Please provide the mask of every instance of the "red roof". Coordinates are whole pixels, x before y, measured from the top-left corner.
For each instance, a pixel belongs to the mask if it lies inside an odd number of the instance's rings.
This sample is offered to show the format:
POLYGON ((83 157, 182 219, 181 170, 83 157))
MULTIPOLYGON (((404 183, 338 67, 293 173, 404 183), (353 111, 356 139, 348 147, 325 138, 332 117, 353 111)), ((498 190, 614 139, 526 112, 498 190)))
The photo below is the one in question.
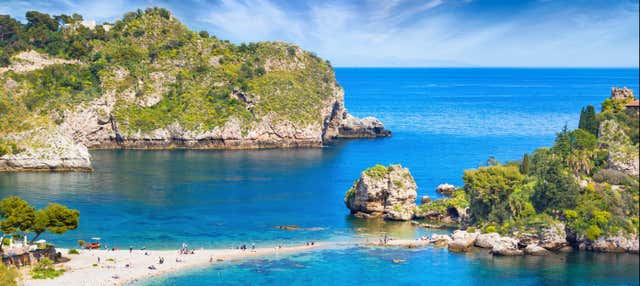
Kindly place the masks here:
POLYGON ((636 100, 626 105, 626 107, 640 107, 640 101, 638 100, 636 100))

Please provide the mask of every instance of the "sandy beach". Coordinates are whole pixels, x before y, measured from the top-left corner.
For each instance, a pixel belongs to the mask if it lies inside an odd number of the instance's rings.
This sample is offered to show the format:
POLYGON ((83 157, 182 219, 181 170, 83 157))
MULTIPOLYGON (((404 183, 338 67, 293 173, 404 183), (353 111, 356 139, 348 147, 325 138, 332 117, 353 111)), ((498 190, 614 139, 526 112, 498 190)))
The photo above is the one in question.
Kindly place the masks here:
POLYGON ((32 279, 27 273, 23 273, 24 286, 61 285, 69 286, 78 285, 86 286, 111 285, 125 285, 132 282, 146 279, 155 276, 186 269, 201 267, 211 264, 262 256, 276 256, 282 254, 307 251, 326 245, 322 243, 316 243, 312 246, 303 245, 297 246, 269 247, 243 250, 235 249, 205 249, 195 250, 193 254, 179 254, 178 250, 134 250, 130 253, 129 249, 112 251, 102 250, 81 250, 79 255, 68 255, 68 249, 57 249, 64 255, 72 260, 57 265, 65 270, 64 274, 54 279, 40 280, 32 279), (159 265, 159 257, 164 257, 164 262, 159 265), (148 269, 153 265, 156 269, 148 269))

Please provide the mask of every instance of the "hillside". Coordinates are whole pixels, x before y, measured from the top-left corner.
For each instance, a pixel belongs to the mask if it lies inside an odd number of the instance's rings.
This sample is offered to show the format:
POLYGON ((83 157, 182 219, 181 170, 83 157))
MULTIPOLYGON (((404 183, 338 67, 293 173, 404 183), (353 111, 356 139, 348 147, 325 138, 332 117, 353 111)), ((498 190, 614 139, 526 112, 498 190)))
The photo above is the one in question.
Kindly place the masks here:
POLYGON ((276 42, 266 42, 236 45, 218 39, 205 32, 192 32, 165 9, 151 8, 128 13, 114 23, 96 25, 76 14, 53 16, 36 12, 27 12, 27 23, 23 24, 8 16, 0 16, 0 152, 0 171, 31 170, 91 170, 89 149, 133 148, 138 149, 189 148, 214 149, 241 149, 295 147, 319 147, 333 139, 389 136, 390 132, 375 118, 357 119, 348 114, 344 105, 343 90, 336 81, 332 67, 328 62, 294 45, 276 42))

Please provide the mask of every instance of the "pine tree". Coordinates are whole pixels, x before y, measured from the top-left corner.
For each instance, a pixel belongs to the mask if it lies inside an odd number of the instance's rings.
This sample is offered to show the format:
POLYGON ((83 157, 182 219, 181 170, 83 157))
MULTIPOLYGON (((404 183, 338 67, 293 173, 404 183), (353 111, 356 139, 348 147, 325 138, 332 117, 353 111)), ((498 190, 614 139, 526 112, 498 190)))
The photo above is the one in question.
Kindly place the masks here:
POLYGON ((586 117, 586 108, 583 107, 581 110, 580 115, 579 123, 578 128, 580 129, 587 130, 586 117))

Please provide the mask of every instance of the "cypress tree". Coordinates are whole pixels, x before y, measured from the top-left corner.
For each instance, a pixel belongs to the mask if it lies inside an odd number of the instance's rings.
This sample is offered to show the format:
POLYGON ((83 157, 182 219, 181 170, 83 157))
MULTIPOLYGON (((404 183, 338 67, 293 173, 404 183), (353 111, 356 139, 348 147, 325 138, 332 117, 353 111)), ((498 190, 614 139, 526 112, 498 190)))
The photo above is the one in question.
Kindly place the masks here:
POLYGON ((579 124, 578 128, 580 129, 587 130, 586 117, 586 108, 583 107, 581 110, 580 115, 579 124))
POLYGON ((529 167, 530 162, 528 154, 524 154, 520 167, 520 172, 525 175, 529 174, 530 166, 529 167))
POLYGON ((589 132, 597 136, 598 132, 598 123, 596 119, 596 115, 594 106, 590 105, 586 107, 585 116, 585 128, 582 128, 589 132))

